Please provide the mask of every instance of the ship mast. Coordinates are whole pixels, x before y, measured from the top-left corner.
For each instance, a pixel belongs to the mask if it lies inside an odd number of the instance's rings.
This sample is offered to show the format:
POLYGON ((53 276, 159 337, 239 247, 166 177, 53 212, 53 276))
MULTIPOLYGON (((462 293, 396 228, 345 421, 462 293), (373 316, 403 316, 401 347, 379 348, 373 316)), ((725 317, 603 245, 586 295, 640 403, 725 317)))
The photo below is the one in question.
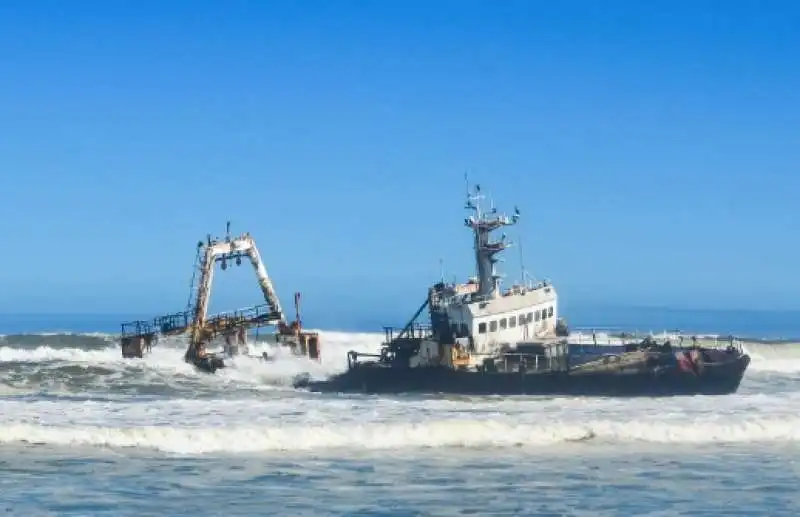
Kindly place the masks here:
POLYGON ((495 265, 500 259, 496 256, 512 244, 503 236, 500 241, 490 241, 491 232, 501 227, 515 224, 521 215, 516 207, 514 214, 511 218, 504 215, 498 215, 495 207, 486 213, 481 210, 480 201, 485 197, 481 194, 480 185, 475 185, 474 193, 467 192, 467 200, 465 208, 474 212, 465 221, 465 225, 473 230, 474 237, 475 259, 478 273, 479 285, 476 295, 479 298, 490 298, 496 295, 499 288, 500 275, 496 272, 495 265))

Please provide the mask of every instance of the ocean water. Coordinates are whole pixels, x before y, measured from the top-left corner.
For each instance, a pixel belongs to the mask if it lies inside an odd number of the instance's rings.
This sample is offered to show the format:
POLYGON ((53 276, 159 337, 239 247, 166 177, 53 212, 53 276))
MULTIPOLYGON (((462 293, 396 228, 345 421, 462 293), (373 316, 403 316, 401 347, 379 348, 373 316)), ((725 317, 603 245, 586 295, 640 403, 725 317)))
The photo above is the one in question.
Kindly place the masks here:
MULTIPOLYGON (((0 512, 9 515, 207 516, 301 515, 543 515, 629 516, 634 515, 798 515, 800 504, 800 342, 749 342, 745 347, 754 359, 738 394, 728 396, 627 400, 556 397, 485 397, 325 395, 300 392, 288 386, 293 375, 304 371, 321 378, 346 368, 346 350, 375 351, 382 334, 323 331, 323 357, 320 363, 283 355, 271 364, 240 357, 232 367, 213 375, 202 374, 182 362, 183 341, 163 341, 143 360, 123 360, 113 335, 42 333, 48 322, 15 320, 0 340, 0 512)), ((755 320, 751 325, 758 337, 800 335, 787 321, 776 332, 755 320)), ((50 324, 50 328, 89 330, 91 321, 71 323, 67 318, 50 324)))

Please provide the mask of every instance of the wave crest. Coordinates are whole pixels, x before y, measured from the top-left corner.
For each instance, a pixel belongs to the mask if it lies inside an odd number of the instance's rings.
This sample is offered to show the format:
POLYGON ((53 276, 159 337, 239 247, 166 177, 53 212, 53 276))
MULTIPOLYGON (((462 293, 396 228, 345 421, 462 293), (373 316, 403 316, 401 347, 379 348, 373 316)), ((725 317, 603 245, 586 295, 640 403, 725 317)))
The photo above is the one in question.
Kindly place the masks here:
POLYGON ((99 446, 119 448, 135 447, 153 449, 168 453, 185 454, 224 453, 253 453, 277 451, 313 451, 329 449, 351 449, 382 450, 408 448, 439 448, 443 447, 476 448, 539 447, 589 440, 615 443, 636 442, 670 444, 694 443, 800 442, 800 419, 763 419, 724 423, 719 422, 665 423, 642 423, 634 421, 592 421, 581 424, 518 425, 508 422, 453 419, 420 423, 396 423, 355 425, 333 423, 322 426, 299 426, 183 428, 156 426, 130 428, 85 426, 81 427, 44 426, 29 424, 5 424, 0 432, 0 443, 24 443, 60 446, 99 446))

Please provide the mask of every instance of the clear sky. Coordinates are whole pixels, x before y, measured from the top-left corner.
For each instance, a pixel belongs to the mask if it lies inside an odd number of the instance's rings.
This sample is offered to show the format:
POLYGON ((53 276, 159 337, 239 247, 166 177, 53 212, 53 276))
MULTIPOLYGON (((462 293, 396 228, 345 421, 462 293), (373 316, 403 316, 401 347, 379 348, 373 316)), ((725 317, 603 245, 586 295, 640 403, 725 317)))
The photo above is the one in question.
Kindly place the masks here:
MULTIPOLYGON (((0 260, 0 312, 162 312, 184 308, 196 242, 209 231, 222 235, 226 220, 254 235, 286 306, 299 289, 314 312, 410 315, 444 265, 449 276, 471 274, 471 240, 462 220, 465 170, 504 208, 520 207, 523 219, 508 237, 521 238, 527 269, 556 283, 564 304, 598 303, 720 308, 800 309, 798 263, 800 119, 800 4, 794 2, 694 1, 625 2, 451 1, 122 1, 0 1, 0 210, 5 245, 0 260)), ((244 306, 259 300, 251 268, 218 276, 215 307, 244 306)), ((502 266, 511 278, 519 276, 519 249, 512 249, 502 266)))

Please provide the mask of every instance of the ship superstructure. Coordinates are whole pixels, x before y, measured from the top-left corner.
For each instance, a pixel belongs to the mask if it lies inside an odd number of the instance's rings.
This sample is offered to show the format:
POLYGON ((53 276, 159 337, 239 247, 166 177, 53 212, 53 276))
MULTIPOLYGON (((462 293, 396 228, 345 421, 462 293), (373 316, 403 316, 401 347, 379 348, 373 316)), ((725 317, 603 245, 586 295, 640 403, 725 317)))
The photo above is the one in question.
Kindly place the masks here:
POLYGON ((468 188, 465 208, 471 212, 463 224, 472 231, 476 275, 464 283, 452 283, 438 282, 429 288, 426 300, 404 328, 395 337, 395 329, 385 327, 387 349, 391 354, 407 357, 412 366, 427 366, 445 361, 449 366, 471 369, 480 368, 499 354, 514 348, 521 343, 552 342, 567 334, 566 324, 558 318, 558 296, 555 287, 547 281, 523 284, 518 282, 507 289, 501 287, 501 276, 496 267, 502 252, 512 245, 504 233, 499 240, 492 240, 492 232, 518 223, 521 216, 518 207, 510 217, 498 212, 496 208, 484 211, 480 202, 485 198, 477 184, 471 192, 468 188), (417 321, 427 307, 430 324, 421 324, 417 321))
POLYGON ((195 263, 186 310, 155 318, 151 321, 141 320, 122 324, 121 344, 123 357, 142 357, 161 336, 185 335, 189 342, 185 355, 185 360, 211 372, 225 365, 221 357, 208 353, 207 346, 215 338, 221 335, 224 339, 224 355, 231 356, 239 355, 247 344, 247 330, 273 326, 277 329, 271 337, 273 342, 289 347, 294 353, 315 359, 319 358, 319 337, 317 333, 303 331, 299 311, 300 293, 295 293, 296 320, 289 323, 254 240, 248 232, 238 236, 232 236, 228 222, 225 239, 212 239, 209 234, 205 240, 198 242, 195 263), (265 303, 247 308, 210 315, 208 311, 216 265, 224 271, 231 265, 241 265, 243 260, 251 263, 265 303))
POLYGON ((555 287, 547 282, 516 284, 505 290, 501 289, 501 277, 496 268, 500 254, 512 244, 504 233, 499 240, 492 240, 491 236, 494 231, 516 224, 520 218, 520 212, 516 207, 512 216, 501 214, 494 208, 487 211, 482 211, 481 202, 484 198, 480 190, 480 186, 476 185, 474 192, 468 194, 466 208, 472 212, 464 221, 464 225, 472 231, 474 243, 474 254, 477 276, 462 284, 447 284, 440 282, 429 290, 428 302, 433 335, 439 342, 464 344, 471 357, 477 358, 487 356, 520 342, 552 338, 562 333, 562 324, 558 324, 558 296, 555 287))

